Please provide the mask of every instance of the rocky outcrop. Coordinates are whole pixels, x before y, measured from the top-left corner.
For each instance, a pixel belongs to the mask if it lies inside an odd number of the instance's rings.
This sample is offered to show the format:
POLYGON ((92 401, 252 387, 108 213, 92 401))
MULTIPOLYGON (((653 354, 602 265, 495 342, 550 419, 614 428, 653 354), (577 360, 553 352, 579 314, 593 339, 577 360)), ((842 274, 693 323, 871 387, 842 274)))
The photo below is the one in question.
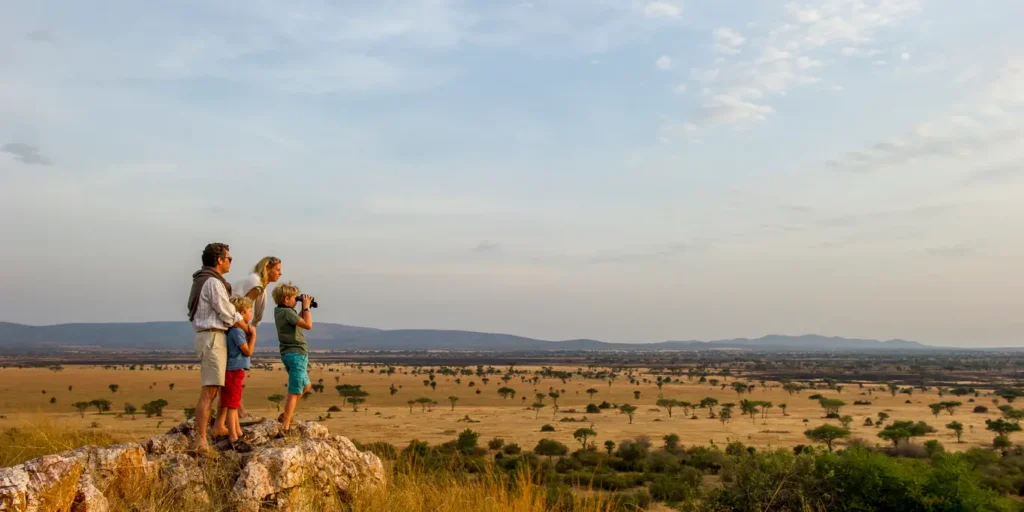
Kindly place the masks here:
POLYGON ((218 481, 235 481, 228 496, 229 506, 242 512, 255 512, 267 507, 283 510, 295 509, 293 495, 299 488, 338 493, 343 498, 356 486, 381 486, 385 484, 384 468, 379 458, 370 452, 361 452, 345 437, 331 435, 325 426, 312 422, 300 422, 287 437, 276 439, 279 428, 276 422, 268 420, 242 428, 254 449, 249 453, 238 453, 228 450, 220 454, 222 465, 217 460, 188 454, 194 435, 194 425, 191 420, 171 429, 167 434, 142 442, 103 447, 88 447, 35 459, 14 467, 0 468, 0 511, 39 512, 53 510, 69 510, 73 512, 107 512, 112 493, 124 492, 126 486, 157 485, 170 497, 188 505, 190 510, 213 504, 207 491, 208 471, 220 471, 218 481))

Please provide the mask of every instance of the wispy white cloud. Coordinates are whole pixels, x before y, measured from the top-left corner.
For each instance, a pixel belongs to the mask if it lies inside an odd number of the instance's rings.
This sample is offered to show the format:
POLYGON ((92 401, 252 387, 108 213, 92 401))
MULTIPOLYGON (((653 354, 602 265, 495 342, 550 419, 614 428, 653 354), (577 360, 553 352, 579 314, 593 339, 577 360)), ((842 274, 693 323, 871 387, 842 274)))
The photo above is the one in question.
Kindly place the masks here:
POLYGON ((712 69, 692 68, 689 73, 690 80, 707 83, 714 81, 720 74, 720 69, 712 69))
POLYGON ((679 18, 682 14, 682 8, 679 6, 673 3, 661 1, 648 2, 644 8, 644 13, 647 17, 654 18, 679 18))
POLYGON ((726 27, 720 27, 714 30, 713 34, 715 42, 713 47, 716 52, 727 54, 736 54, 740 52, 739 47, 743 45, 746 40, 742 35, 726 27))
POLYGON ((659 70, 666 71, 671 69, 673 65, 672 59, 669 57, 664 55, 655 60, 655 65, 659 70))
MULTIPOLYGON (((828 162, 829 167, 861 172, 874 170, 937 158, 968 160, 1000 148, 1019 148, 1024 139, 1024 132, 1017 121, 1024 112, 1024 57, 1013 57, 1003 66, 1000 73, 979 93, 966 99, 952 111, 941 114, 919 124, 909 133, 879 141, 869 147, 848 152, 828 162)), ((1016 157, 1024 156, 1024 151, 1017 151, 1016 157)))
POLYGON ((794 2, 786 4, 778 23, 763 26, 759 23, 749 27, 756 34, 744 36, 726 27, 719 27, 712 31, 714 53, 722 55, 736 55, 740 46, 750 40, 753 54, 750 58, 734 58, 731 62, 718 57, 714 72, 698 68, 691 69, 690 79, 704 83, 710 90, 706 101, 693 111, 692 120, 697 124, 727 124, 766 120, 776 109, 766 95, 782 96, 797 88, 822 82, 822 78, 812 72, 823 70, 836 57, 834 47, 839 46, 838 55, 848 57, 870 55, 874 50, 860 48, 872 43, 879 31, 891 29, 920 10, 920 0, 827 0, 816 5, 794 2), (741 95, 735 94, 739 90, 748 91, 741 95))

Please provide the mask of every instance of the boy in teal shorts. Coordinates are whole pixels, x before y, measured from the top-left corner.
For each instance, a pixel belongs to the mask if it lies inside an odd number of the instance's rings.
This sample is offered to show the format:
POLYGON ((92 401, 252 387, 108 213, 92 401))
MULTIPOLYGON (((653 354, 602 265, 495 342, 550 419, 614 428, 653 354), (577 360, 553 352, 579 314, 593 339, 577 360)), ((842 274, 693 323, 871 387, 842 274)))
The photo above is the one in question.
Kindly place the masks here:
POLYGON ((288 374, 288 393, 284 412, 279 419, 284 433, 289 431, 296 406, 302 395, 310 391, 311 385, 307 372, 308 362, 308 347, 303 331, 312 329, 312 321, 310 307, 312 299, 309 295, 303 295, 301 299, 302 308, 300 312, 295 311, 300 289, 289 282, 275 286, 272 296, 277 305, 274 311, 275 323, 279 340, 281 357, 288 374))

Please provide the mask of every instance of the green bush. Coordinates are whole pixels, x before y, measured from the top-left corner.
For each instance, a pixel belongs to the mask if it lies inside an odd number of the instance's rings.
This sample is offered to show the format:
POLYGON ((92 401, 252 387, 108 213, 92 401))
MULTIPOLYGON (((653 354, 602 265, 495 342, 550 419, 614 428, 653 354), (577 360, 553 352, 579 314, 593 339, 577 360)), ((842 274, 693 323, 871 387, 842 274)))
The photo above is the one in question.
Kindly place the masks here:
POLYGON ((727 456, 722 451, 715 447, 701 446, 694 446, 686 451, 689 457, 687 464, 698 469, 714 474, 716 474, 729 462, 727 456))
POLYGON ((510 455, 518 455, 522 451, 519 445, 515 443, 511 443, 506 445, 502 448, 503 453, 510 455))
POLYGON ((652 474, 673 473, 679 472, 683 466, 679 456, 673 454, 663 450, 659 450, 654 452, 650 453, 644 466, 645 471, 652 474))
POLYGON ((1012 510, 1008 501, 980 485, 979 475, 973 471, 970 462, 964 458, 952 455, 938 455, 933 459, 903 459, 860 448, 851 448, 841 452, 796 456, 786 451, 765 452, 737 459, 736 464, 728 465, 722 472, 723 488, 711 494, 709 501, 719 508, 742 510, 765 510, 770 502, 773 510, 819 510, 968 511, 980 510, 993 511, 1012 510))
POLYGON ((572 471, 579 471, 583 469, 583 464, 577 459, 573 457, 565 457, 558 460, 555 465, 555 471, 559 473, 568 473, 572 471))
POLYGON ((541 432, 554 432, 555 430, 554 426, 553 426, 549 424, 544 424, 540 429, 541 432))
POLYGON ((504 445, 505 441, 501 438, 496 437, 488 441, 488 448, 491 450, 501 450, 504 445))
POLYGON ((632 512, 639 510, 645 510, 651 505, 652 496, 645 488, 626 492, 617 492, 612 495, 610 500, 611 510, 615 511, 632 512))
POLYGON ((597 414, 601 412, 601 409, 596 405, 592 403, 586 406, 586 408, 585 412, 589 414, 597 414))
POLYGON ((649 489, 653 498, 660 501, 673 502, 682 502, 696 497, 702 489, 702 476, 701 472, 691 467, 684 467, 679 473, 668 475, 658 475, 651 482, 649 489))
POLYGON ((395 460, 398 458, 399 452, 395 446, 387 442, 381 441, 379 442, 375 442, 364 445, 361 449, 364 451, 369 451, 382 459, 391 460, 395 460))

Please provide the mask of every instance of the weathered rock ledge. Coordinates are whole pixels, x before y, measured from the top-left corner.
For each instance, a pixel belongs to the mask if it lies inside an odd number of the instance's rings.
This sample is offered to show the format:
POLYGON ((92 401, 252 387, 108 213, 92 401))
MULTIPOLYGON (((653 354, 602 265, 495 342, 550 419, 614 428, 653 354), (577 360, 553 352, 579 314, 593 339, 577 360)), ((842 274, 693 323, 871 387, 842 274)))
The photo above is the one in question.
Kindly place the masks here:
MULTIPOLYGON (((146 482, 163 484, 183 502, 198 508, 210 502, 204 468, 217 461, 187 454, 192 441, 194 423, 190 420, 171 429, 167 434, 141 442, 102 447, 85 447, 63 453, 44 456, 13 467, 0 468, 0 511, 43 512, 54 510, 70 510, 74 512, 107 512, 110 507, 106 493, 118 485, 140 485, 146 482)), ((237 453, 228 449, 219 456, 237 463, 230 475, 235 481, 229 492, 232 507, 241 512, 256 512, 265 508, 288 511, 291 491, 303 487, 346 494, 356 485, 373 487, 385 485, 385 473, 380 458, 369 452, 361 452, 346 437, 330 435, 326 427, 314 422, 301 422, 294 427, 296 433, 284 439, 274 439, 280 426, 271 419, 244 428, 254 449, 248 453, 237 453)))

